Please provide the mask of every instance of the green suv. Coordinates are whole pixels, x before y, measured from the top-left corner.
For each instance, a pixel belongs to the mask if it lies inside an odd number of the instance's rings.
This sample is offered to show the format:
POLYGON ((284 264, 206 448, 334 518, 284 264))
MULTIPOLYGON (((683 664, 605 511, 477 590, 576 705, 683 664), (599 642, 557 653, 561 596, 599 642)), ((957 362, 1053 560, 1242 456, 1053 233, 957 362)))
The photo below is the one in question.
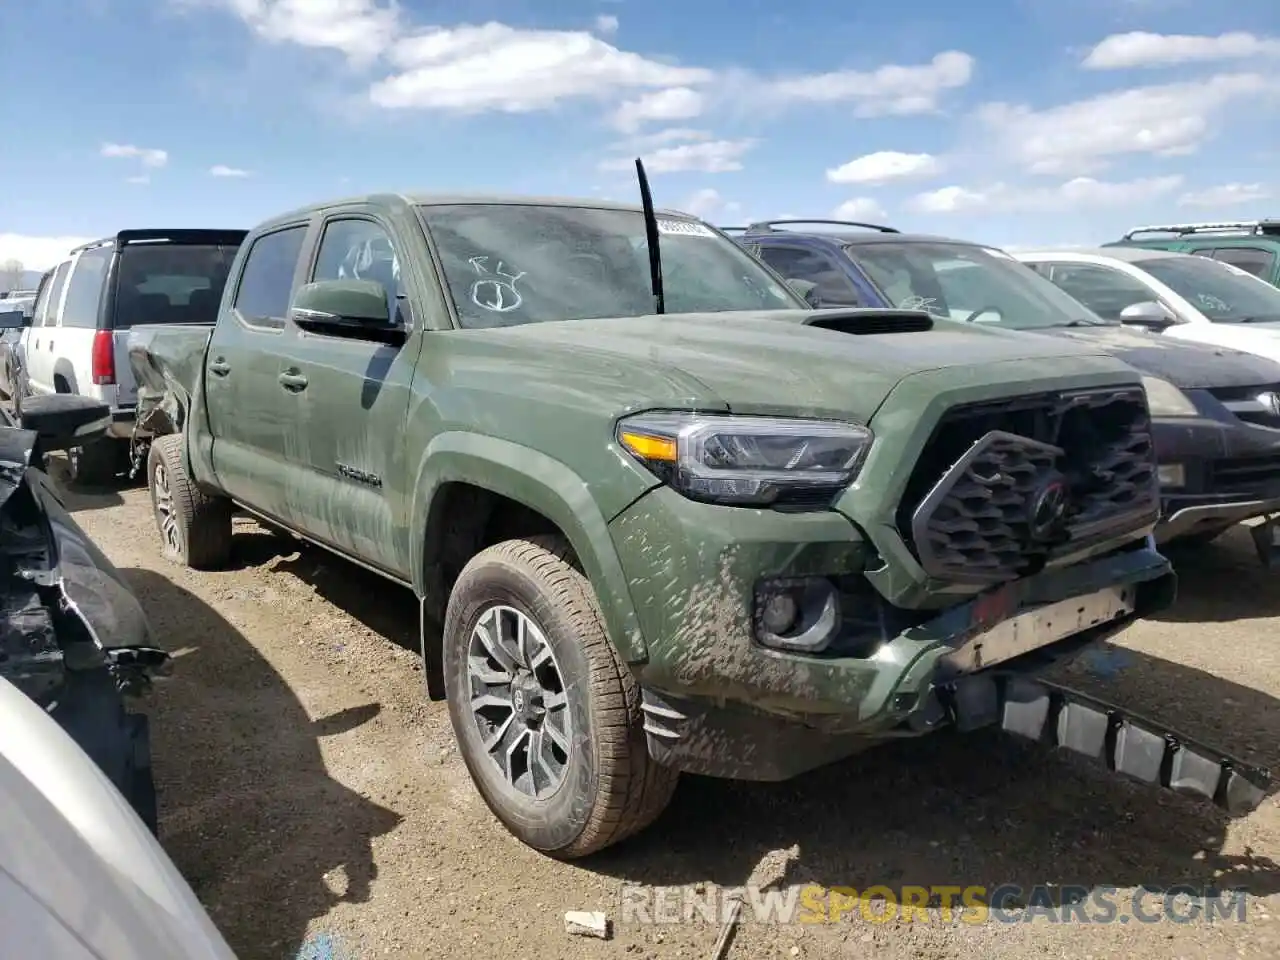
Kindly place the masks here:
POLYGON ((1122 239, 1102 246, 1137 246, 1197 255, 1221 261, 1245 271, 1280 288, 1280 219, 1234 222, 1192 223, 1137 227, 1125 233, 1122 239))
MULTIPOLYGON (((778 781, 889 740, 957 726, 1003 728, 1103 757, 1121 771, 1144 775, 1135 758, 1163 757, 1168 738, 1119 721, 1030 680, 1043 667, 1171 602, 1176 578, 1149 538, 1160 508, 1148 408, 1139 374, 1099 348, 884 309, 812 310, 784 281, 718 231, 685 214, 586 200, 375 195, 310 206, 261 223, 239 249, 213 330, 147 328, 133 338, 132 362, 146 388, 139 428, 150 431, 149 484, 165 555, 196 568, 229 561, 235 509, 376 571, 419 597, 427 695, 446 700, 462 755, 484 800, 512 833, 531 846, 564 859, 587 854, 645 828, 668 803, 678 772, 778 781)), ((1239 806, 1263 795, 1208 753, 1187 789, 1239 806)), ((1183 767, 1156 764, 1154 781, 1183 767)))

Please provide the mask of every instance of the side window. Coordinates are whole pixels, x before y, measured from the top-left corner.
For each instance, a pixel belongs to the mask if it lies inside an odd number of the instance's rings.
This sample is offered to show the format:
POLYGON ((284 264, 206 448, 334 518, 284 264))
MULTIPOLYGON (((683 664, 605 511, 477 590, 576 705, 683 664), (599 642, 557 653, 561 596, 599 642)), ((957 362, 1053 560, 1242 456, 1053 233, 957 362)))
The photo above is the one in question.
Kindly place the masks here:
POLYGON ((359 279, 377 281, 387 291, 389 316, 397 317, 398 300, 404 293, 398 258, 390 237, 383 227, 372 221, 360 219, 334 219, 325 224, 311 280, 359 279))
POLYGON ((830 258, 818 253, 798 248, 765 246, 760 249, 760 257, 786 279, 804 280, 815 284, 815 292, 820 298, 824 306, 857 306, 862 305, 856 289, 830 258))
POLYGON ((84 253, 76 262, 67 285, 67 292, 60 325, 67 327, 96 329, 97 325, 100 299, 108 266, 113 252, 112 247, 104 247, 84 253))
POLYGON ((262 235, 254 241, 246 259, 238 285, 233 307, 245 322, 256 326, 279 327, 287 314, 293 289, 293 283, 298 260, 307 231, 307 225, 298 225, 262 235))
POLYGON ((1276 260, 1275 254, 1265 249, 1237 246, 1217 249, 1213 254, 1214 259, 1233 265, 1262 279, 1269 279, 1276 260))
POLYGON ((33 319, 33 326, 55 326, 57 322, 57 316, 58 306, 65 284, 66 277, 71 265, 71 261, 67 261, 58 265, 51 279, 46 285, 42 302, 36 306, 39 312, 33 319))
POLYGON ((1119 321, 1122 310, 1136 303, 1153 301, 1157 298, 1153 291, 1140 281, 1112 268, 1087 264, 1053 263, 1050 278, 1056 285, 1104 319, 1119 321))

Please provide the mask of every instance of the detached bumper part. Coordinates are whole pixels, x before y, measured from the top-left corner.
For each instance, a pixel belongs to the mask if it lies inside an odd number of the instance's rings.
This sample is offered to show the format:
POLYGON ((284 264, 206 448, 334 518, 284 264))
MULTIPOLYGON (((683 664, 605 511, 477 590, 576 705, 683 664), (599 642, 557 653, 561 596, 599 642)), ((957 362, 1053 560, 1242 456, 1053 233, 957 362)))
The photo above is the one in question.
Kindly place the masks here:
POLYGON ((994 673, 968 677, 938 692, 959 730, 971 730, 997 723, 1006 732, 1054 747, 1067 749, 1105 764, 1113 772, 1211 802, 1232 815, 1244 815, 1260 806, 1272 783, 1269 771, 1236 759, 1157 723, 1062 686, 1017 675, 994 673))

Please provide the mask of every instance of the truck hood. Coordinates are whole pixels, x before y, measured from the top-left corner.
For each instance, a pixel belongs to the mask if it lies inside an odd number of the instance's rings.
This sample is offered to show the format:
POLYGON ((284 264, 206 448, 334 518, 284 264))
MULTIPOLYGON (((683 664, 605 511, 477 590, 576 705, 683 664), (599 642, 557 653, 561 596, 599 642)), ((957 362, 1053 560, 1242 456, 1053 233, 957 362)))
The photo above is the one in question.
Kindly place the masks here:
POLYGON ((1045 374, 1064 372, 1060 361, 1088 357, 1110 357, 1110 351, 1075 339, 1027 336, 1021 333, 935 319, 916 311, 856 309, 673 314, 534 323, 483 332, 550 360, 548 352, 563 354, 556 361, 566 379, 602 364, 624 375, 629 368, 661 365, 696 382, 737 413, 764 413, 785 410, 799 415, 871 417, 892 388, 908 376, 930 370, 977 367, 1006 361, 1043 362, 1045 374))
POLYGON ((1036 329, 1035 334, 1068 339, 1105 350, 1143 373, 1161 377, 1184 389, 1247 386, 1280 383, 1280 363, 1240 349, 1175 339, 1159 334, 1140 331, 1117 325, 1089 327, 1036 329))
POLYGON ((1196 342, 1245 351, 1275 360, 1280 360, 1280 324, 1262 323, 1185 323, 1171 327, 1160 335, 1183 342, 1196 342))

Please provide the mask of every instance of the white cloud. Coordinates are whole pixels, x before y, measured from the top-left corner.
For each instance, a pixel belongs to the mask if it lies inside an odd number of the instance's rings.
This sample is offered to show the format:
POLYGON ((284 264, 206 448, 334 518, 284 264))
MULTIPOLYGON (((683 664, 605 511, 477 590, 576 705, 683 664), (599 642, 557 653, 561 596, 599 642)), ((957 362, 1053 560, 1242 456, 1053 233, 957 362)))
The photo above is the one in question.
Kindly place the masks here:
POLYGON ((703 188, 693 193, 679 208, 702 219, 714 222, 718 218, 735 216, 741 213, 741 204, 737 202, 726 200, 719 192, 712 188, 703 188))
POLYGON ((1085 69, 1106 70, 1142 67, 1161 67, 1182 64, 1272 57, 1280 52, 1280 39, 1259 36, 1246 32, 1230 32, 1214 36, 1161 34, 1136 31, 1127 33, 1110 35, 1093 47, 1081 62, 1085 69))
POLYGON ((884 208, 873 198, 863 197, 856 197, 842 203, 833 212, 833 218, 856 221, 882 221, 888 219, 888 215, 884 208))
POLYGON ((857 116, 865 117, 929 113, 937 110, 940 97, 945 92, 966 86, 972 77, 975 61, 969 54, 958 51, 946 51, 935 55, 928 64, 911 66, 887 65, 868 71, 842 70, 774 80, 767 87, 766 94, 780 100, 822 103, 853 102, 857 116))
MULTIPOLYGON (((647 173, 652 174, 683 172, 719 173, 742 170, 741 157, 757 143, 752 139, 734 140, 710 140, 657 148, 647 154, 640 152, 647 173)), ((631 170, 634 164, 634 158, 617 158, 604 161, 600 168, 609 171, 631 170)))
POLYGON ((706 102, 704 95, 690 87, 675 87, 645 94, 636 99, 622 103, 615 112, 613 122, 617 128, 626 132, 633 132, 646 121, 658 120, 665 121, 690 119, 700 115, 706 102))
POLYGON ((663 129, 651 133, 629 138, 613 145, 614 150, 641 154, 658 147, 680 142, 699 142, 713 139, 713 135, 708 131, 689 128, 676 127, 663 129))
POLYGON ((144 148, 129 144, 104 143, 100 149, 100 155, 109 158, 119 158, 138 159, 145 167, 158 168, 165 166, 168 161, 168 154, 166 150, 151 148, 144 148))
POLYGON ((95 238, 88 237, 68 236, 31 236, 12 233, 0 233, 0 263, 13 259, 21 262, 26 270, 43 271, 55 265, 71 250, 95 238))
POLYGON ((1259 183, 1246 184, 1242 183, 1228 183, 1182 194, 1177 201, 1180 206, 1189 207, 1217 207, 1240 204, 1254 203, 1272 198, 1275 194, 1272 190, 1259 183))
POLYGON ((387 108, 428 108, 466 112, 492 111, 523 112, 545 109, 568 97, 604 97, 627 90, 684 86, 708 82, 714 74, 704 69, 671 65, 621 50, 588 32, 517 29, 494 21, 481 25, 430 29, 397 41, 388 53, 391 61, 401 71, 374 84, 368 93, 373 104, 387 108))
POLYGON ((245 22, 257 35, 270 42, 295 44, 312 48, 338 50, 355 63, 366 64, 377 58, 399 36, 407 29, 396 4, 383 5, 374 0, 204 0, 227 8, 245 22))
POLYGON ((242 178, 250 176, 250 171, 242 169, 219 164, 212 167, 208 171, 211 176, 225 178, 242 178))
POLYGON ((602 35, 612 35, 616 34, 619 28, 619 20, 616 16, 608 15, 600 15, 595 18, 594 24, 596 32, 602 35))
POLYGON ((955 185, 914 196, 909 205, 918 212, 933 214, 988 212, 1022 213, 1121 207, 1165 196, 1182 186, 1182 176, 1164 176, 1117 182, 1107 182, 1085 177, 1076 178, 1052 187, 1020 186, 998 183, 979 188, 967 188, 955 185))
POLYGON ((892 151, 882 151, 861 156, 840 166, 826 171, 826 179, 833 183, 856 183, 877 184, 895 180, 929 176, 940 172, 942 165, 936 157, 926 153, 910 154, 892 151))
POLYGON ((1225 110, 1243 99, 1257 115, 1263 97, 1280 92, 1280 79, 1256 73, 1230 73, 1199 80, 1125 89, 1038 111, 1028 106, 1003 103, 987 104, 978 111, 979 120, 996 136, 996 142, 985 141, 986 150, 1012 157, 1037 173, 1068 175, 1095 172, 1115 157, 1128 154, 1153 154, 1166 157, 1190 154, 1212 135, 1225 110))

